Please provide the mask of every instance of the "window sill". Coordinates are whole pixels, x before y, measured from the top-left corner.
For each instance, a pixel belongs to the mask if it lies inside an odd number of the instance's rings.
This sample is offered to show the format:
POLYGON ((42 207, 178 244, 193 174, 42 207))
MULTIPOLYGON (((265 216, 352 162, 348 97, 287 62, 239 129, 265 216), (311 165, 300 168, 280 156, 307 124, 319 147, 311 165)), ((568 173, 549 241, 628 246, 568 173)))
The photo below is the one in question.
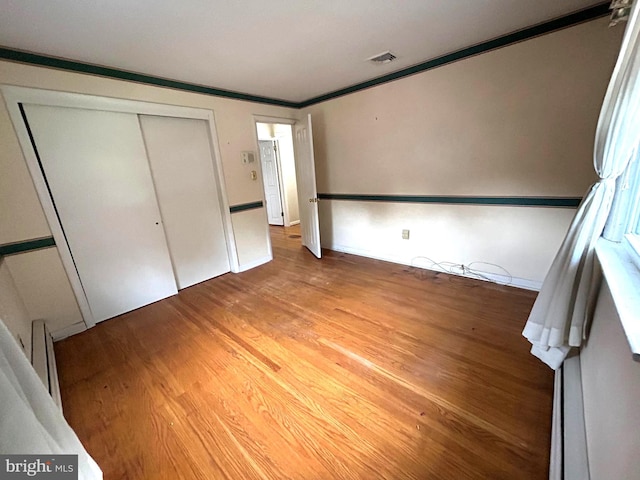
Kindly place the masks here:
POLYGON ((597 242, 596 253, 602 267, 603 273, 611 292, 621 322, 635 361, 640 362, 640 269, 637 264, 637 256, 630 245, 625 242, 620 243, 612 242, 602 238, 597 242))

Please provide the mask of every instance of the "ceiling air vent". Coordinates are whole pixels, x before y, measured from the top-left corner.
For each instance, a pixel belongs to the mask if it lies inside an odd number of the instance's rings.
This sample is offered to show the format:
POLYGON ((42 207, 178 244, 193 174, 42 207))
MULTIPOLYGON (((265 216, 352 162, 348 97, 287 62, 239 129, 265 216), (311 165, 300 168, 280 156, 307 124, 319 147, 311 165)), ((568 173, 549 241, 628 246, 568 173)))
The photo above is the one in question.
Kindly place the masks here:
POLYGON ((396 56, 389 51, 387 51, 369 58, 368 61, 369 61, 375 64, 386 64, 391 62, 392 61, 397 58, 396 56))

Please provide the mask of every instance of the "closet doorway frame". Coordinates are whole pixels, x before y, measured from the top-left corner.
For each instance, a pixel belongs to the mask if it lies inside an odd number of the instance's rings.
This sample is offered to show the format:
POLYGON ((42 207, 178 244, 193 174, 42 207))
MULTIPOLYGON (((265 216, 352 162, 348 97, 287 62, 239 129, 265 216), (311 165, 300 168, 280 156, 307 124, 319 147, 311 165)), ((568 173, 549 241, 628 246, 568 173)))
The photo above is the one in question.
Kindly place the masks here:
POLYGON ((214 173, 220 204, 227 250, 231 272, 236 273, 240 272, 239 259, 236 246, 228 200, 214 114, 212 110, 200 108, 163 104, 137 100, 132 100, 7 85, 0 85, 0 90, 4 97, 7 109, 21 147, 29 171, 64 268, 75 296, 86 327, 90 328, 96 325, 61 224, 57 214, 26 125, 22 117, 20 104, 28 104, 136 114, 203 120, 207 122, 214 167, 214 173))

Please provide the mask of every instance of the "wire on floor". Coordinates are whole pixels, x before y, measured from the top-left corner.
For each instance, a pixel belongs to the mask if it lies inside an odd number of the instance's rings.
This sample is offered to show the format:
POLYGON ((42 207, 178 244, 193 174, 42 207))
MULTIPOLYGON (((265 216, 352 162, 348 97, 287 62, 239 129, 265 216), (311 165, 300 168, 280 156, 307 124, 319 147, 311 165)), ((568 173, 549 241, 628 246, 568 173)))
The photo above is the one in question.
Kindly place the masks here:
POLYGON ((446 261, 437 262, 430 258, 425 256, 417 256, 412 259, 411 264, 412 267, 427 269, 439 272, 468 277, 490 282, 504 286, 512 285, 513 277, 504 267, 493 263, 481 261, 474 261, 468 264, 462 264, 446 261), (499 270, 501 272, 489 272, 473 267, 480 265, 484 265, 492 267, 499 270), (503 282, 489 276, 494 275, 507 278, 507 280, 503 282), (425 265, 422 261, 426 261, 425 265))

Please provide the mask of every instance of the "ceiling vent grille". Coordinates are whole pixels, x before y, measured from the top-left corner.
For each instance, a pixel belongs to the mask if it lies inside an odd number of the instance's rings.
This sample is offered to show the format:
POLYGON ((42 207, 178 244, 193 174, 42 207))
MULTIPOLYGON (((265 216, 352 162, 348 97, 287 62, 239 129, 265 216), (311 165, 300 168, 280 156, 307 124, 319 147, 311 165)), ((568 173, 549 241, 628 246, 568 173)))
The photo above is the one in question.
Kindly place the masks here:
POLYGON ((396 56, 389 51, 387 51, 369 58, 368 61, 369 61, 375 64, 386 64, 391 62, 397 58, 396 56))

